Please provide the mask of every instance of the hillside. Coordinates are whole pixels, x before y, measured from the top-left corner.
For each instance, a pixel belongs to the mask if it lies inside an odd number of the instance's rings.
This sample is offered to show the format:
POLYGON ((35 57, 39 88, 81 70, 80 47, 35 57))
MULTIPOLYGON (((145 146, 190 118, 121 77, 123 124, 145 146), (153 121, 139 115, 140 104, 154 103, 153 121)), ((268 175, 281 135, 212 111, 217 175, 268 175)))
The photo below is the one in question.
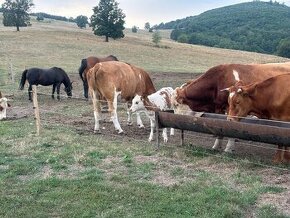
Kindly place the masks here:
POLYGON ((273 54, 277 53, 277 47, 281 40, 288 38, 290 34, 290 7, 278 3, 254 1, 254 2, 243 3, 211 10, 203 13, 197 16, 189 17, 182 19, 159 25, 158 29, 174 29, 171 35, 171 39, 192 44, 197 44, 223 48, 227 48, 273 54))
POLYGON ((168 39, 169 31, 161 31, 162 37, 161 44, 165 48, 159 48, 155 47, 152 41, 152 34, 147 31, 139 31, 135 34, 129 29, 125 30, 125 37, 122 39, 112 40, 108 43, 104 42, 104 38, 95 36, 90 28, 84 29, 79 29, 75 23, 59 21, 48 19, 38 23, 35 16, 31 18, 31 27, 20 28, 20 32, 17 33, 15 27, 4 27, 2 23, 2 17, 0 13, 0 43, 2 50, 0 53, 0 77, 8 75, 11 65, 18 78, 24 69, 30 67, 43 67, 60 66, 70 73, 77 73, 82 58, 92 55, 97 56, 106 56, 111 54, 117 56, 120 60, 134 64, 152 72, 177 72, 200 73, 204 72, 211 67, 223 63, 255 63, 278 62, 289 61, 289 59, 282 58, 275 56, 249 52, 244 52, 233 50, 207 47, 203 46, 178 43, 168 39))

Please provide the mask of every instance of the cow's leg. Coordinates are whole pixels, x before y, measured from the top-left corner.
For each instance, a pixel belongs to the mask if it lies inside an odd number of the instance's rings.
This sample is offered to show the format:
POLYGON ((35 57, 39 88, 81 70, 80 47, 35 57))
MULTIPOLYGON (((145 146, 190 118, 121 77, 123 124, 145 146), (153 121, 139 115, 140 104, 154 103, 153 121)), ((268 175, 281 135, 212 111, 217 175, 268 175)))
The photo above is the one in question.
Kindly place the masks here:
POLYGON ((217 137, 214 143, 214 147, 213 145, 212 149, 217 150, 221 149, 222 145, 222 139, 224 138, 220 137, 217 137))
POLYGON ((234 138, 229 138, 228 141, 227 146, 226 144, 225 152, 229 153, 233 153, 234 150, 235 140, 234 138))
POLYGON ((114 94, 113 103, 112 101, 108 101, 109 110, 111 114, 111 119, 113 122, 115 128, 118 132, 119 134, 122 133, 123 133, 123 131, 119 123, 117 113, 117 99, 118 95, 122 92, 118 92, 116 90, 114 94))
POLYGON ((28 93, 30 102, 31 100, 32 102, 32 85, 29 84, 28 93))
POLYGON ((57 99, 60 100, 60 89, 61 83, 56 85, 57 93, 57 99))
POLYGON ((54 95, 56 87, 56 84, 53 84, 52 91, 52 97, 51 95, 52 99, 54 99, 54 95))
POLYGON ((284 162, 286 163, 290 163, 290 147, 288 146, 284 146, 284 162))
POLYGON ((140 114, 140 112, 136 112, 136 114, 137 124, 139 128, 144 128, 144 127, 140 114))
POLYGON ((162 135, 164 142, 167 143, 168 141, 167 132, 167 128, 163 128, 162 135))
POLYGON ((99 105, 100 103, 98 98, 97 100, 96 93, 95 91, 90 89, 89 91, 92 99, 93 105, 94 114, 95 122, 94 131, 95 133, 99 133, 100 131, 100 127, 99 123, 100 117, 100 105, 99 105))
POLYGON ((149 117, 150 119, 150 134, 148 140, 150 143, 154 138, 154 133, 155 123, 155 119, 153 119, 149 117))
POLYGON ((173 136, 174 134, 174 128, 170 128, 170 136, 173 136))
POLYGON ((284 153, 283 146, 279 145, 278 144, 278 149, 277 149, 272 161, 273 161, 273 163, 277 164, 282 162, 283 160, 284 153))
POLYGON ((132 114, 129 108, 128 103, 127 101, 125 104, 126 105, 127 115, 127 125, 131 126, 132 124, 132 114))

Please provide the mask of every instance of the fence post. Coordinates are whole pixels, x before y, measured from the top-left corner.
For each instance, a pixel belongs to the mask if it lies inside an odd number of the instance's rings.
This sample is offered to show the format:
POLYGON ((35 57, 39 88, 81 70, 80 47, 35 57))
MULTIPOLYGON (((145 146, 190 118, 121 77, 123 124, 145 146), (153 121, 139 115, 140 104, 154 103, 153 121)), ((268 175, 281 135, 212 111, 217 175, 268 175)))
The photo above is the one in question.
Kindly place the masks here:
POLYGON ((40 131, 40 118, 39 109, 37 95, 37 90, 36 85, 34 85, 32 86, 33 102, 33 106, 35 114, 36 124, 37 134, 39 137, 40 131))
POLYGON ((10 73, 10 78, 13 84, 15 81, 15 79, 13 69, 12 61, 10 59, 10 67, 9 65, 10 71, 9 69, 10 73))
POLYGON ((184 130, 182 129, 180 130, 181 134, 181 146, 185 145, 184 144, 184 130))

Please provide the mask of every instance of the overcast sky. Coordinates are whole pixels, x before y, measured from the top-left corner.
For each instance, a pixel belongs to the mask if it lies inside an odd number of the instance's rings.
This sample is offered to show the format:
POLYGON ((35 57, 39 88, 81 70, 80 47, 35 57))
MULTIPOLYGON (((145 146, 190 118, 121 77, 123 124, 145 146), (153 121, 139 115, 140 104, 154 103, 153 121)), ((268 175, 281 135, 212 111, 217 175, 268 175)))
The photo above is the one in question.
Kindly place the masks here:
MULTIPOLYGON (((128 27, 135 25, 143 29, 145 22, 149 22, 151 25, 158 24, 162 22, 167 22, 193 15, 197 15, 205 11, 216 8, 249 1, 252 0, 181 0, 116 0, 119 4, 119 8, 121 8, 126 15, 125 22, 126 20, 125 26, 128 27)), ((92 8, 98 5, 99 1, 97 0, 32 0, 35 5, 32 9, 32 12, 43 12, 55 15, 70 17, 75 17, 79 15, 84 15, 90 18, 93 13, 92 8)), ((281 1, 278 2, 284 2, 288 6, 290 6, 290 0, 281 1)), ((5 0, 0 0, 1 5, 5 0)))

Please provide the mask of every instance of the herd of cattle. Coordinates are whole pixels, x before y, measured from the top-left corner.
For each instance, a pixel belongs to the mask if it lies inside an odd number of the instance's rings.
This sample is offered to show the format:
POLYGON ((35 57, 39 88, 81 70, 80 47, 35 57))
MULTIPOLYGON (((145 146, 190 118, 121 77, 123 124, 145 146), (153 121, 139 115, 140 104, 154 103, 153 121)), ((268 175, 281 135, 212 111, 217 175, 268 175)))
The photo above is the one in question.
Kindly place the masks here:
MULTIPOLYGON (((81 65, 78 71, 83 82, 84 92, 84 96, 88 99, 88 92, 92 99, 94 111, 94 116, 95 122, 94 129, 95 133, 100 131, 101 109, 102 102, 107 102, 111 120, 119 134, 123 132, 117 116, 117 101, 121 99, 125 101, 127 106, 128 124, 132 124, 131 114, 136 112, 137 118, 137 123, 139 127, 144 127, 139 113, 142 111, 149 117, 151 129, 148 141, 153 140, 153 133, 155 124, 154 111, 159 110, 168 110, 173 109, 175 113, 182 114, 193 111, 213 113, 228 114, 228 120, 233 121, 238 121, 242 117, 252 115, 259 118, 286 121, 290 121, 290 62, 282 63, 254 64, 224 64, 213 67, 197 78, 186 83, 175 89, 168 87, 163 88, 157 91, 148 73, 144 70, 134 65, 122 62, 112 55, 104 58, 89 57, 81 61, 81 65)), ((68 76, 64 76, 64 81, 57 80, 57 82, 48 84, 48 81, 44 84, 40 83, 41 71, 39 68, 37 75, 38 81, 33 84, 53 85, 53 94, 57 86, 59 96, 59 87, 61 83, 65 83, 67 95, 71 96, 72 87, 68 76)), ((279 146, 273 160, 276 164, 283 162, 290 163, 290 153, 289 146, 279 146)), ((7 99, 0 94, 0 120, 6 117, 7 99)), ((225 150, 229 152, 233 150, 234 140, 230 138, 225 150)), ((165 143, 168 140, 166 128, 162 133, 165 143)), ((213 148, 215 149, 220 148, 221 142, 217 139, 213 148)), ((23 75, 21 82, 21 88, 23 88, 26 79, 23 75)), ((170 129, 170 134, 174 135, 174 130, 170 129)))

